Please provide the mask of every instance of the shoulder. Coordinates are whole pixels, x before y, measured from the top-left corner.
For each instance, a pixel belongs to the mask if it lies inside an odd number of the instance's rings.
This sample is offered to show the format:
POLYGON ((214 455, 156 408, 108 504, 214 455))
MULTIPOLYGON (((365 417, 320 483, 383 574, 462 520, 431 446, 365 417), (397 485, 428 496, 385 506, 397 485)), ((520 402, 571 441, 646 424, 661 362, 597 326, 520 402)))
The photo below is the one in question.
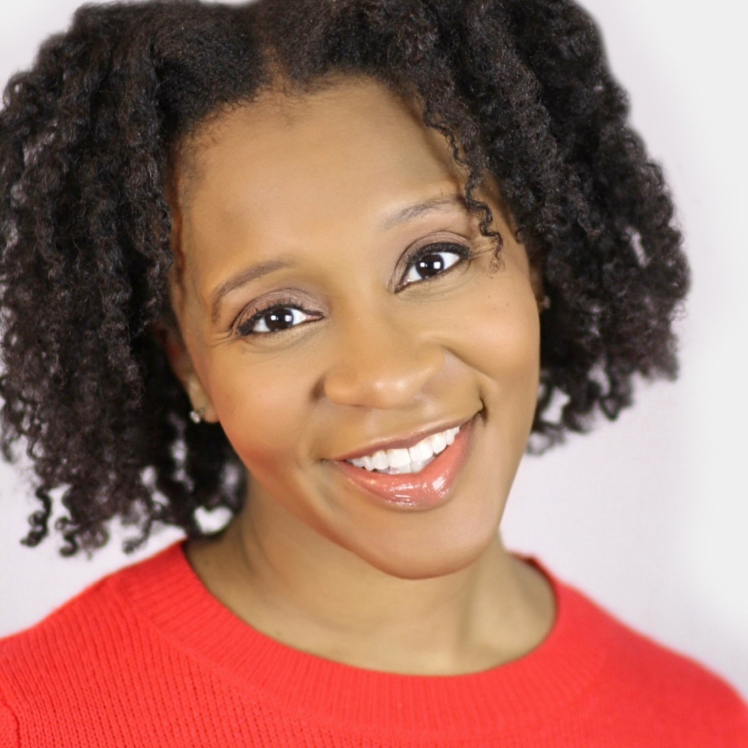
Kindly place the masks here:
POLYGON ((89 586, 29 628, 0 639, 0 683, 3 675, 14 673, 21 679, 25 670, 41 664, 47 669, 56 662, 91 653, 102 644, 103 638, 91 636, 94 631, 98 634, 106 632, 105 641, 109 642, 116 631, 116 624, 127 614, 116 593, 116 580, 127 571, 121 570, 103 578, 89 586))
POLYGON ((593 689, 588 695, 588 702, 611 719, 617 717, 628 724, 633 738, 638 730, 662 741, 655 744, 664 744, 675 735, 684 735, 684 742, 680 745, 727 746, 748 745, 748 705, 730 684, 690 657, 675 650, 634 629, 574 588, 556 580, 555 584, 563 605, 572 612, 577 635, 587 638, 604 653, 600 670, 593 689))
POLYGON ((32 626, 16 633, 0 638, 0 662, 20 664, 36 657, 52 658, 73 656, 99 647, 103 640, 107 642, 121 638, 124 633, 120 628, 121 622, 130 616, 130 606, 126 595, 122 595, 123 583, 131 584, 134 579, 150 577, 162 564, 165 557, 173 554, 174 545, 147 558, 126 566, 108 574, 89 585, 32 626), (94 638, 90 635, 94 630, 99 634, 106 633, 105 637, 94 638))
POLYGON ((89 586, 30 628, 0 639, 0 725, 6 733, 14 721, 13 716, 28 714, 32 710, 40 712, 59 710, 62 704, 110 690, 115 683, 124 684, 132 680, 128 673, 136 662, 142 662, 145 652, 152 653, 158 643, 146 620, 133 609, 131 596, 125 593, 125 585, 131 588, 141 580, 153 578, 175 552, 176 544, 148 558, 109 574, 89 586))

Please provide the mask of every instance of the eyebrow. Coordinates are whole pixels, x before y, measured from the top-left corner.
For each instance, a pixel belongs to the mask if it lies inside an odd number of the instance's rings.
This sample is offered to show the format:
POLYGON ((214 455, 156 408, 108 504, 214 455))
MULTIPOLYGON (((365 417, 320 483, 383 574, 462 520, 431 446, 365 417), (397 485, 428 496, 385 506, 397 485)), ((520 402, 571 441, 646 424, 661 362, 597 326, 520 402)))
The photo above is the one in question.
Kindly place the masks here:
POLYGON ((213 323, 217 320, 220 302, 226 295, 240 287, 244 286, 257 279, 276 271, 293 265, 292 260, 279 258, 256 264, 242 271, 228 279, 215 290, 212 295, 211 314, 213 323))
MULTIPOLYGON (((224 297, 233 291, 275 271, 289 267, 295 264, 288 258, 278 258, 251 266, 228 279, 218 287, 212 294, 211 312, 212 322, 216 322, 218 315, 220 302, 224 297)), ((436 212, 442 211, 448 208, 459 207, 466 210, 467 206, 463 196, 456 194, 429 199, 420 203, 408 206, 387 217, 381 224, 382 230, 388 230, 411 220, 436 212)))
POLYGON ((457 194, 442 196, 430 199, 424 202, 409 206, 398 211, 385 219, 381 226, 385 230, 389 229, 413 219, 422 217, 431 213, 441 211, 446 208, 457 207, 467 210, 467 205, 463 197, 457 194))

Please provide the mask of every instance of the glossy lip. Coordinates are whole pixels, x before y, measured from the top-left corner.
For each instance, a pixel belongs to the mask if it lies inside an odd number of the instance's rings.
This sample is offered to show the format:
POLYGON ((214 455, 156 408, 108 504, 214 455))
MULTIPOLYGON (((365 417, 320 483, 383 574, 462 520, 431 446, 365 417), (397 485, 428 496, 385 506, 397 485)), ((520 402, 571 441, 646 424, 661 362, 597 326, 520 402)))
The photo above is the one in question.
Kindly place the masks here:
POLYGON ((380 441, 361 449, 344 454, 330 459, 337 461, 342 461, 360 458, 374 453, 381 450, 410 448, 424 439, 435 434, 457 427, 462 427, 474 418, 475 414, 468 418, 427 429, 410 435, 406 437, 380 441))
POLYGON ((417 473, 401 474, 384 474, 357 467, 344 460, 328 461, 332 467, 369 498, 383 505, 393 508, 411 510, 428 510, 445 503, 452 494, 452 490, 468 458, 477 414, 467 422, 457 435, 452 445, 448 446, 430 463, 417 473))

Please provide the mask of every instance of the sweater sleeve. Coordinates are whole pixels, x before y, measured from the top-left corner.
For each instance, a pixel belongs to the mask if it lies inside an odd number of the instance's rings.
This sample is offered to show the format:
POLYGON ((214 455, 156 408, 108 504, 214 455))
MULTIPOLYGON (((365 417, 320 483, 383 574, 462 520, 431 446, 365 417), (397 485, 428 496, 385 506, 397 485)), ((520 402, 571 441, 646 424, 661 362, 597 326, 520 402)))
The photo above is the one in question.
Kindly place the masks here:
POLYGON ((18 731, 18 723, 16 717, 7 705, 0 699, 0 748, 19 748, 20 742, 18 731))
POLYGON ((748 747, 748 701, 743 701, 739 695, 735 693, 736 698, 735 709, 736 712, 733 727, 734 733, 731 737, 732 742, 729 745, 739 746, 744 745, 748 747))

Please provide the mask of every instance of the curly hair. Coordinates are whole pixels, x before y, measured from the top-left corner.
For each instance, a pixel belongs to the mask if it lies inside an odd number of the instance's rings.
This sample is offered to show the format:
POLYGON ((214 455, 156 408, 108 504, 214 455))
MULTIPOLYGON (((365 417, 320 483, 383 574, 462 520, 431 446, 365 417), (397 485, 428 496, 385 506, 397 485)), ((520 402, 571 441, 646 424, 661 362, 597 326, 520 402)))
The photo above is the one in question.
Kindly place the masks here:
POLYGON ((123 542, 127 554, 146 542, 155 522, 181 527, 191 538, 204 534, 199 510, 240 510, 246 493, 246 473, 219 425, 190 422, 188 400, 153 332, 170 313, 166 277, 172 261, 170 208, 167 198, 171 163, 202 124, 231 106, 249 103, 281 81, 301 96, 338 74, 373 78, 422 104, 423 123, 447 137, 454 159, 467 168, 466 201, 471 212, 481 211, 480 232, 490 237, 491 210, 472 193, 486 171, 497 179, 521 240, 538 266, 553 306, 541 318, 541 379, 530 452, 562 442, 567 432, 587 432, 597 411, 612 419, 632 403, 634 376, 674 378, 677 374, 675 322, 691 279, 662 169, 649 159, 640 137, 628 126, 628 99, 609 71, 600 35, 589 16, 569 0, 261 0, 241 6, 204 4, 196 0, 154 0, 80 7, 68 31, 46 40, 30 70, 15 75, 6 86, 0 120, 0 286, 2 318, 1 443, 6 460, 17 459, 19 441, 33 463, 35 496, 41 504, 22 543, 35 547, 48 535, 54 497, 68 512, 54 523, 64 540, 61 556, 93 551, 107 543, 112 518, 137 527, 139 535, 123 542))

